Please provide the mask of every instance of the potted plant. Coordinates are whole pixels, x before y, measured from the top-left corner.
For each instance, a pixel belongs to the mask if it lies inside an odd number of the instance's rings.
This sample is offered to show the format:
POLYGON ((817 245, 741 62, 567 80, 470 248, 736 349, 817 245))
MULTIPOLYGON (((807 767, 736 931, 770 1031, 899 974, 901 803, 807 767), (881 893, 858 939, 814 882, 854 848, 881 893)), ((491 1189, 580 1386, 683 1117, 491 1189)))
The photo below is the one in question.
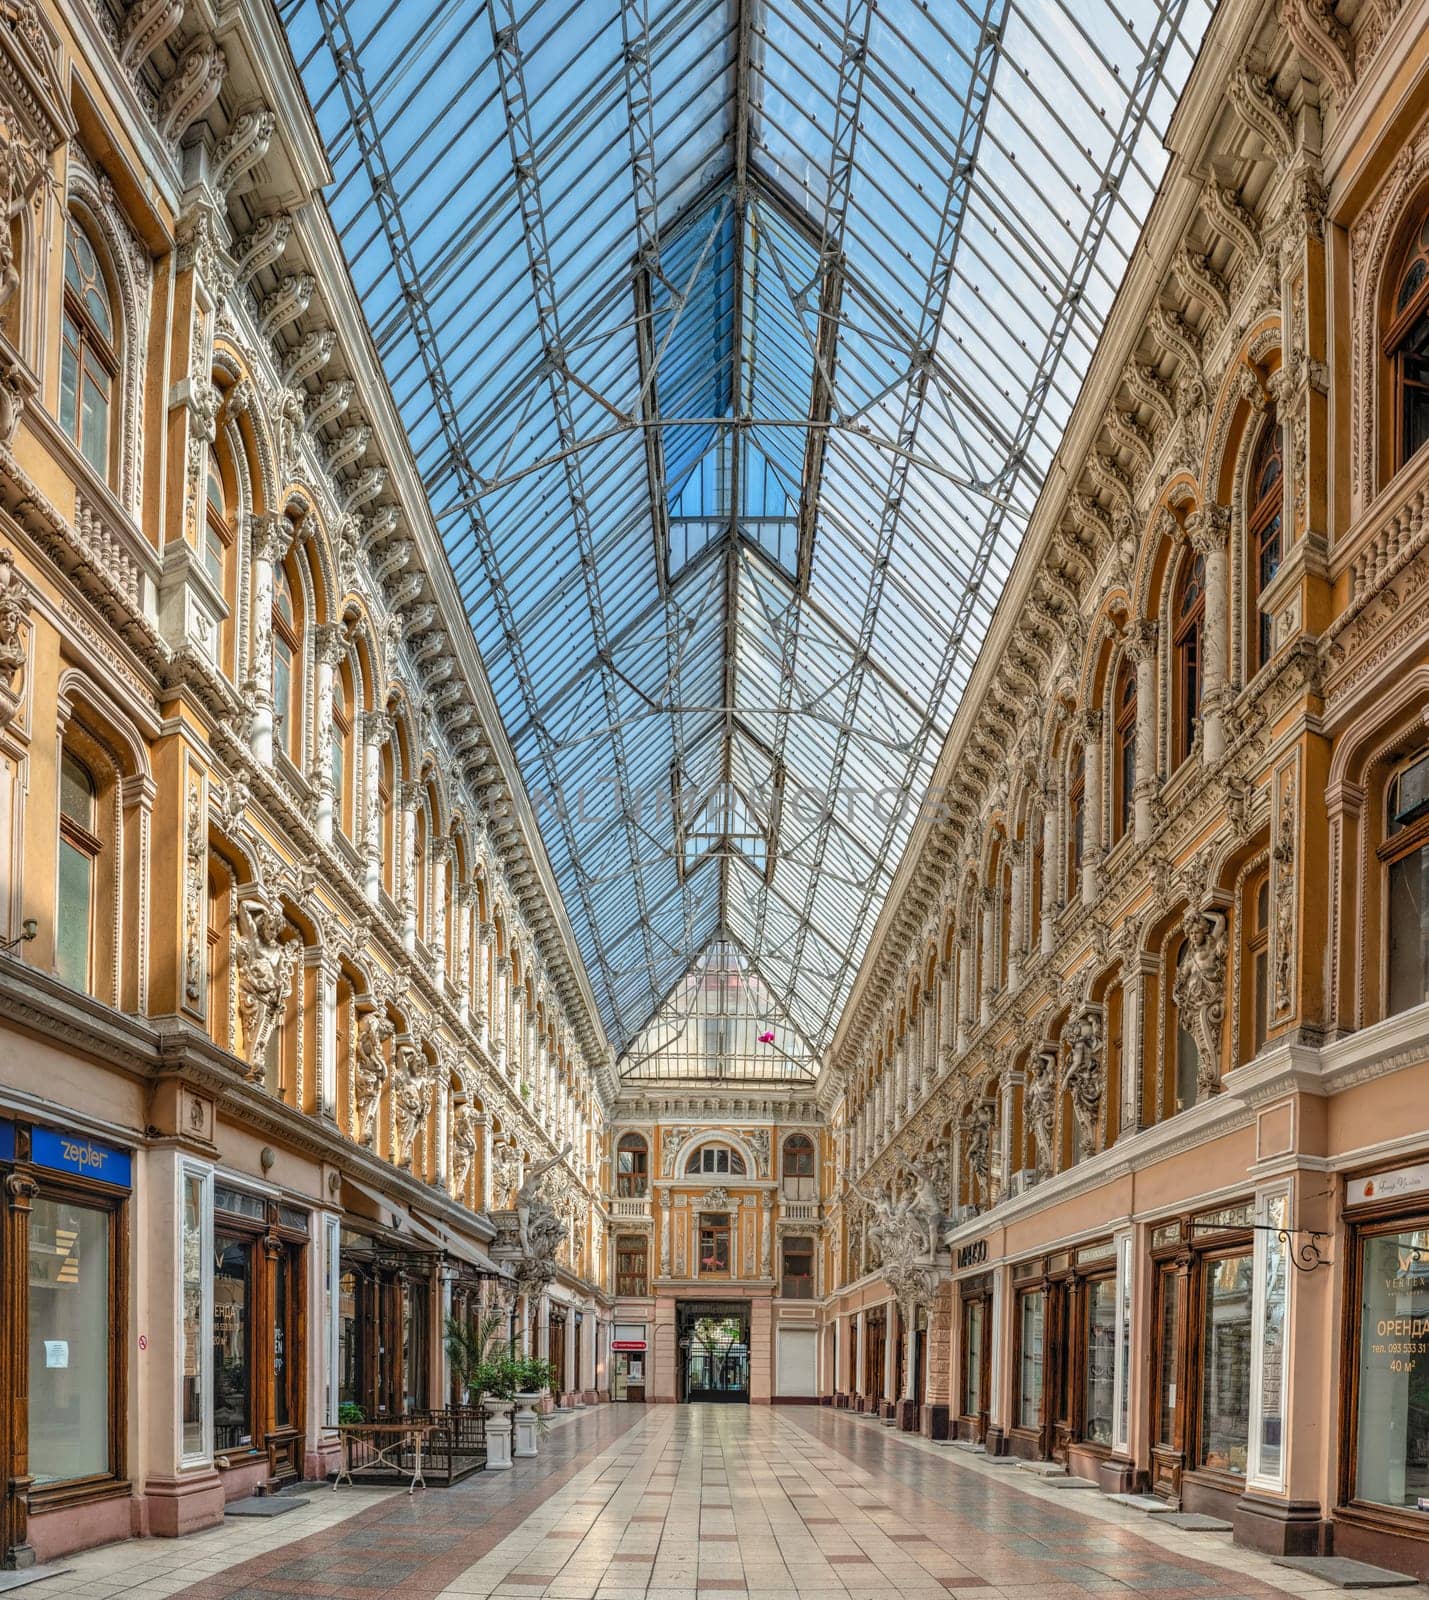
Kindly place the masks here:
POLYGON ((506 1336, 507 1319, 499 1313, 490 1313, 473 1324, 449 1317, 446 1326, 446 1346, 454 1377, 472 1402, 480 1402, 485 1410, 486 1462, 487 1470, 506 1470, 512 1466, 512 1434, 511 1403, 516 1390, 515 1363, 503 1347, 506 1336))
POLYGON ((551 1363, 538 1357, 518 1357, 511 1363, 515 1385, 515 1455, 519 1457, 534 1457, 537 1453, 537 1430, 545 1421, 534 1409, 543 1396, 552 1386, 555 1374, 551 1363))

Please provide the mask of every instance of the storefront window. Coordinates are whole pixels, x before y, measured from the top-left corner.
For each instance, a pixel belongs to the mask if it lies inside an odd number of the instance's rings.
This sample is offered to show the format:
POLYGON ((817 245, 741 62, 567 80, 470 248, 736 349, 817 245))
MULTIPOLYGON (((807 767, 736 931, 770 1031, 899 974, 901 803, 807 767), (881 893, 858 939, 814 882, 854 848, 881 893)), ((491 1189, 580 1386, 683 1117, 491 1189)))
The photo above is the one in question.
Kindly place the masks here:
POLYGON ((426 1403, 426 1281, 419 1281, 402 1285, 403 1410, 410 1411, 423 1408, 426 1403))
POLYGON ((1202 1394, 1199 1466, 1244 1477, 1247 1463, 1251 1396, 1252 1256, 1248 1253, 1205 1259, 1204 1320, 1202 1330, 1202 1394))
POLYGON ((280 1428, 289 1426, 291 1419, 291 1409, 288 1378, 288 1323, 290 1303, 290 1281, 292 1262, 290 1253, 284 1249, 274 1260, 273 1292, 274 1424, 280 1428))
POLYGON ((1116 1281, 1113 1276, 1089 1281, 1086 1287, 1087 1323, 1084 1438, 1089 1442, 1108 1446, 1112 1444, 1114 1411, 1117 1319, 1116 1310, 1116 1281))
POLYGON ((1278 1483, 1282 1476, 1282 1461, 1288 1279, 1287 1244, 1278 1231, 1286 1226, 1288 1197, 1279 1193, 1265 1199, 1265 1228, 1261 1235, 1263 1258, 1261 1273, 1262 1297, 1262 1323, 1258 1342, 1261 1367, 1259 1382, 1260 1397, 1258 1477, 1278 1483))
POLYGON ((206 1331, 209 1323, 205 1266, 208 1255, 205 1241, 208 1228, 209 1200, 209 1178, 206 1172, 184 1169, 182 1176, 181 1288, 181 1397, 182 1453, 185 1458, 207 1457, 207 1372, 206 1331))
POLYGON ((251 1407, 250 1309, 252 1292, 250 1239, 216 1231, 214 1239, 214 1308, 213 1323, 214 1447, 217 1453, 252 1446, 251 1407))
POLYGON ((964 1316, 964 1416, 975 1417, 980 1413, 981 1375, 984 1356, 983 1349, 984 1301, 980 1298, 966 1301, 964 1316))
POLYGON ((1162 1268, 1160 1275, 1160 1295, 1158 1336, 1158 1410, 1156 1443, 1166 1447, 1174 1446, 1177 1399, 1178 1331, 1182 1278, 1175 1266, 1162 1268))
POLYGON ((359 1280, 357 1274, 350 1270, 340 1273, 338 1293, 338 1363, 339 1379, 338 1396, 340 1404, 361 1404, 363 1400, 361 1376, 359 1313, 359 1280))
POLYGON ((1362 1242, 1355 1495, 1358 1499, 1389 1507, 1429 1510, 1429 1330, 1429 1228, 1372 1236, 1362 1242))
POLYGON ((1020 1330, 1018 1423, 1021 1428, 1034 1429, 1040 1428, 1043 1376, 1045 1297, 1041 1290, 1023 1293, 1020 1299, 1020 1330))
POLYGON ((106 1474, 111 1470, 109 1417, 110 1213, 106 1210, 41 1196, 34 1200, 29 1223, 29 1468, 36 1486, 106 1474))

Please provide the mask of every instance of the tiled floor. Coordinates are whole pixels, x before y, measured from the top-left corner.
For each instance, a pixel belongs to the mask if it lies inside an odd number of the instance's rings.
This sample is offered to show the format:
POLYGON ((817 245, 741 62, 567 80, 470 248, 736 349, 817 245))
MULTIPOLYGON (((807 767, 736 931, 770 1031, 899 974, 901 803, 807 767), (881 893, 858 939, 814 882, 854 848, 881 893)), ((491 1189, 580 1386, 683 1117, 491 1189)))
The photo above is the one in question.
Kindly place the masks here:
MULTIPOLYGON (((296 1596, 369 1600, 448 1600, 547 1595, 563 1600, 712 1600, 727 1593, 748 1600, 883 1600, 952 1595, 967 1600, 1080 1600, 1089 1595, 1181 1600, 1263 1600, 1339 1592, 1231 1546, 1228 1535, 1181 1533, 1091 1493, 1051 1489, 1024 1473, 894 1434, 874 1423, 819 1408, 599 1407, 549 1431, 536 1461, 421 1495, 318 1491, 309 1507, 273 1523, 242 1523, 174 1542, 135 1542, 75 1558, 73 1572, 22 1591, 33 1600, 83 1595, 96 1600, 295 1600, 296 1596)), ((1412 1600, 1425 1590, 1359 1591, 1412 1600)))

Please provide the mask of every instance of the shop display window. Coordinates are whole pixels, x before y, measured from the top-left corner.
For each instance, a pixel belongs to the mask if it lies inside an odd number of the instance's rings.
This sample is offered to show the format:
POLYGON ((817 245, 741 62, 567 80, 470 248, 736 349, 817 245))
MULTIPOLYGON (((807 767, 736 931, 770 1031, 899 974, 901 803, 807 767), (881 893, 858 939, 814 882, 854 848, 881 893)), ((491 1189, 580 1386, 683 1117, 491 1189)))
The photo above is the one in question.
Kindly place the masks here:
POLYGON ((181 1177, 180 1294, 181 1317, 180 1389, 182 1457, 186 1460, 203 1460, 211 1453, 208 1424, 208 1407, 210 1350, 206 1347, 211 1319, 211 1281, 205 1265, 211 1260, 211 1178, 206 1171, 184 1167, 181 1177))
POLYGON ((1252 1254, 1248 1251, 1205 1260, 1201 1357, 1201 1401, 1199 1466, 1240 1477, 1246 1476, 1251 1399, 1252 1305, 1252 1254))
POLYGON ((1429 1513, 1429 1226, 1373 1234, 1360 1241, 1354 1480, 1354 1498, 1389 1508, 1429 1513))
POLYGON ((1108 1447, 1112 1446, 1116 1391, 1115 1381, 1117 1324, 1117 1298, 1115 1277, 1106 1277, 1089 1281, 1086 1287, 1086 1341, 1084 1438, 1087 1442, 1108 1447))
POLYGON ((110 1387, 111 1212, 105 1208, 42 1195, 33 1200, 28 1232, 29 1266, 29 1469, 36 1487, 105 1475, 111 1472, 110 1387))
POLYGON ((1041 1426, 1045 1324, 1045 1294, 1040 1290, 1024 1292, 1019 1298, 1018 1427, 1035 1430, 1041 1426))
POLYGON ((1157 1412, 1154 1433, 1156 1443, 1169 1448, 1175 1445, 1178 1392, 1178 1347, 1183 1274, 1173 1265, 1163 1266, 1158 1275, 1159 1295, 1157 1330, 1158 1351, 1157 1374, 1157 1412))
POLYGON ((251 1394, 252 1371, 250 1337, 252 1290, 250 1241, 247 1237, 216 1231, 214 1241, 215 1267, 214 1277, 213 1358, 214 1390, 214 1449, 220 1453, 253 1446, 251 1394))
POLYGON ((963 1370, 964 1382, 963 1411, 966 1416, 977 1417, 981 1409, 981 1379, 984 1356, 985 1301, 981 1298, 965 1301, 964 1312, 964 1355, 963 1370))

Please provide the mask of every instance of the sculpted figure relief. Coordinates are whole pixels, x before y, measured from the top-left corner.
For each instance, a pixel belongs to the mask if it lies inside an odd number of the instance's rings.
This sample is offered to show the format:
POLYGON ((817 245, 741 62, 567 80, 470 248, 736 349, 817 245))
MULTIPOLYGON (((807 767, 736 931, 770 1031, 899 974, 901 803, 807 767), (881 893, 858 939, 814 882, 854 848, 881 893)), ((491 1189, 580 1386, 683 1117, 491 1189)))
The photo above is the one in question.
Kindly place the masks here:
POLYGON ((297 959, 296 941, 286 937, 287 927, 279 900, 260 891, 238 899, 236 915, 235 961, 238 975, 239 1011, 247 1060, 256 1070, 249 1076, 260 1077, 273 1028, 282 1016, 297 959))
POLYGON ((1102 1040, 1099 1012, 1085 1005, 1070 1019, 1065 1039, 1066 1059, 1060 1088, 1069 1095, 1080 1139, 1081 1154, 1088 1155, 1095 1151, 1097 1126, 1103 1093, 1103 1080, 1100 1053, 1102 1040))
POLYGON ((463 1106, 457 1110, 453 1125, 452 1136, 453 1149, 451 1179, 451 1191, 454 1197, 459 1199, 463 1196, 476 1153, 478 1140, 473 1111, 470 1106, 463 1106))
POLYGON ((567 1236, 568 1224, 562 1221, 553 1203, 541 1193, 542 1179, 570 1154, 571 1146, 567 1145, 561 1152, 530 1169, 516 1194, 515 1203, 519 1236, 524 1258, 518 1274, 527 1285, 533 1287, 549 1283, 554 1273, 557 1252, 567 1236))
POLYGON ((385 1055, 385 1044, 394 1031, 391 1022, 379 1012, 373 1011, 363 1016, 359 1025, 355 1064, 358 1141, 365 1145, 372 1145, 376 1113, 383 1085, 387 1080, 389 1071, 385 1055))
POLYGON ((512 1145, 504 1143, 495 1148, 493 1152, 494 1181, 493 1186, 493 1203, 500 1208, 510 1204, 520 1176, 520 1159, 517 1151, 512 1145))
POLYGON ((995 1120, 995 1110, 991 1101, 982 1098, 974 1108, 969 1117, 966 1147, 966 1161, 969 1168, 979 1178, 986 1179, 989 1172, 992 1136, 995 1120))
POLYGON ((419 1048, 409 1042, 397 1046, 393 1092, 397 1162, 404 1165, 409 1162, 416 1134, 426 1115, 432 1088, 424 1056, 419 1048))
POLYGON ((1225 915, 1216 910, 1187 913, 1182 925, 1185 942, 1172 993, 1183 1024, 1191 1033, 1197 1048, 1197 1088, 1200 1097, 1219 1092, 1221 1072, 1221 1030, 1225 1012, 1224 999, 1227 956, 1227 927, 1225 915))
POLYGON ((1037 1154, 1037 1171, 1044 1176, 1052 1171, 1052 1137, 1057 1083, 1055 1050, 1042 1050, 1034 1053, 1024 1092, 1024 1119, 1034 1138, 1037 1154))
POLYGON ((936 1252, 945 1218, 944 1206, 939 1191, 935 1157, 929 1155, 910 1165, 913 1182, 913 1213, 925 1232, 927 1252, 930 1256, 936 1252))

